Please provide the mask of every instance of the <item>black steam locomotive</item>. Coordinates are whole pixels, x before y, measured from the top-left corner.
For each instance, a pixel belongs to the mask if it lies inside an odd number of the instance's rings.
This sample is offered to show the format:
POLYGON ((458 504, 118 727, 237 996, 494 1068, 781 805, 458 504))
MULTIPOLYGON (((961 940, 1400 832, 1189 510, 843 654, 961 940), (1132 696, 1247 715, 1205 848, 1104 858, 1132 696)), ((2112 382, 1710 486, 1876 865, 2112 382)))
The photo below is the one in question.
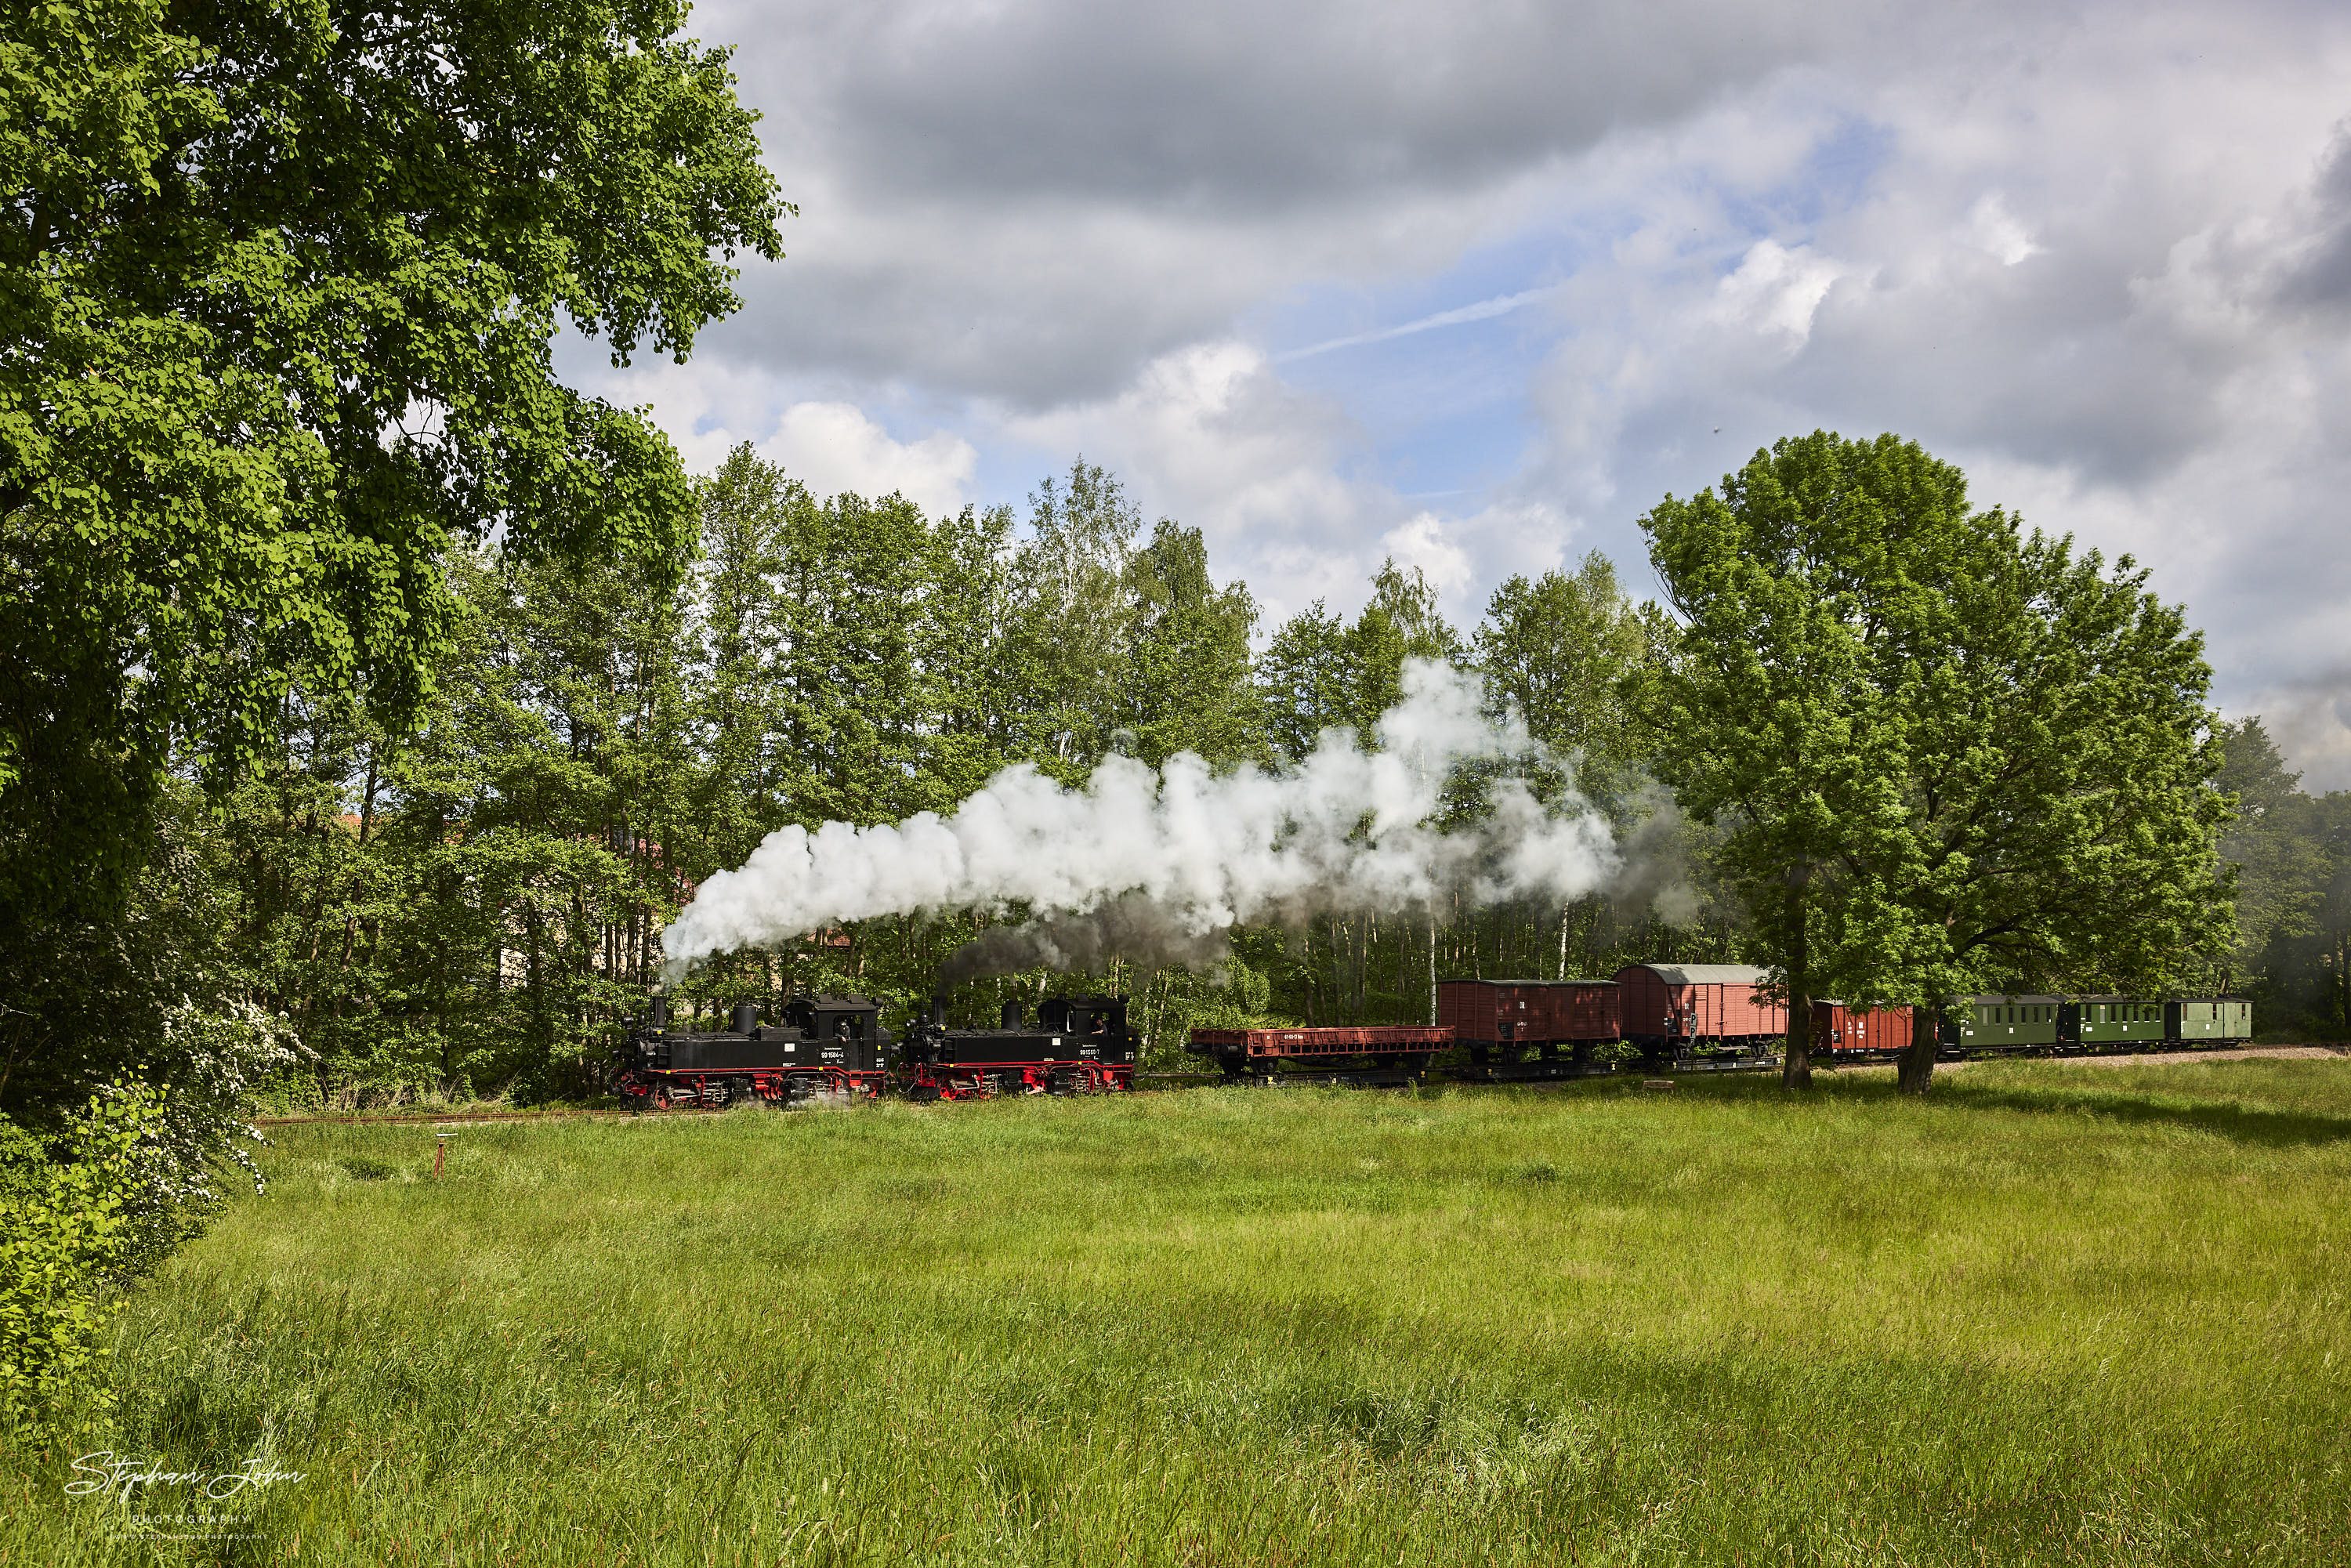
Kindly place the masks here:
POLYGON ((781 1008, 779 1022, 763 1024, 757 1003, 737 1004, 724 1030, 673 1030, 666 998, 655 997, 614 1056, 611 1088, 639 1106, 720 1108, 750 1101, 783 1105, 798 1100, 872 1098, 895 1090, 920 1103, 1013 1093, 1083 1093, 1131 1090, 1141 1041, 1129 1026, 1126 998, 1049 998, 1030 1028, 1019 1002, 1006 1003, 998 1030, 961 1030, 946 1028, 943 999, 899 1041, 881 1022, 879 1000, 857 996, 797 997, 781 1008))
POLYGON ((853 996, 797 997, 784 1006, 778 1023, 762 1024, 757 1003, 737 1004, 725 1030, 672 1030, 667 999, 657 995, 615 1054, 611 1088, 643 1107, 695 1106, 717 1108, 753 1100, 777 1104, 820 1096, 872 1097, 887 1088, 889 1063, 896 1042, 880 1021, 880 1004, 872 998, 853 996))
POLYGON ((934 1001, 930 1019, 912 1028, 901 1050, 901 1075, 907 1098, 917 1101, 953 1100, 1003 1093, 1079 1093, 1131 1090, 1141 1041, 1129 1026, 1126 998, 1092 997, 1044 1000, 1031 1028, 1019 1001, 1005 1002, 998 1030, 956 1030, 946 1027, 944 1000, 934 1001))

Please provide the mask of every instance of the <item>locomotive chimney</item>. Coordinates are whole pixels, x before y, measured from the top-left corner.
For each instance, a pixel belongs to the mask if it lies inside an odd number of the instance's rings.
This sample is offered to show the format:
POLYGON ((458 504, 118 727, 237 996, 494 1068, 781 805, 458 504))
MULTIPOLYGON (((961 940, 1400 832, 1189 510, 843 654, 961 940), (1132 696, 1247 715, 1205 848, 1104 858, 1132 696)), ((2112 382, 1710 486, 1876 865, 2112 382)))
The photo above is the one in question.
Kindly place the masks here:
POLYGON ((1000 1028, 1016 1030, 1022 1029, 1024 1024, 1022 1002, 1016 998, 1004 1002, 1000 1016, 1000 1028))
POLYGON ((747 1035, 758 1026, 759 1010, 757 1003, 747 1001, 736 1004, 733 1009, 730 1024, 732 1032, 747 1035))
POLYGON ((649 999, 646 1014, 646 1023, 649 1028, 655 1030, 665 1030, 669 1021, 669 1002, 667 997, 656 991, 649 999))
POLYGON ((929 1021, 933 1026, 942 1028, 946 1027, 947 1017, 947 998, 942 995, 933 997, 930 1006, 929 1021))

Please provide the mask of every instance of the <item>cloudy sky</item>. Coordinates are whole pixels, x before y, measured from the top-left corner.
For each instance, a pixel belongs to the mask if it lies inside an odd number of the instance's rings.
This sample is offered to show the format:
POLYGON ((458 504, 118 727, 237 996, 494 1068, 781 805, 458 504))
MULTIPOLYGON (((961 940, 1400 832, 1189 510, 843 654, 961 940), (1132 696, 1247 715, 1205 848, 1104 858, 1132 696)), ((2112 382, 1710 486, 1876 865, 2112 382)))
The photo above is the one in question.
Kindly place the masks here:
POLYGON ((1352 609, 1383 555, 1420 564, 1466 623, 1499 579, 1606 550, 1638 593, 1652 587, 1635 519, 1663 495, 1697 490, 1782 434, 1896 430, 1968 470, 1975 500, 2140 560, 2207 631, 2222 707, 2264 714, 2314 787, 2351 787, 2351 8, 2338 5, 1902 5, 1852 0, 1293 4, 1225 0, 1149 6, 1021 0, 736 1, 698 9, 691 31, 728 43, 787 196, 789 259, 746 274, 746 311, 705 334, 694 362, 611 371, 583 353, 578 375, 655 413, 697 469, 749 439, 819 490, 901 491, 930 507, 1014 502, 1080 452, 1120 473, 1145 510, 1204 528, 1217 574, 1245 576, 1272 622, 1318 596, 1352 609))

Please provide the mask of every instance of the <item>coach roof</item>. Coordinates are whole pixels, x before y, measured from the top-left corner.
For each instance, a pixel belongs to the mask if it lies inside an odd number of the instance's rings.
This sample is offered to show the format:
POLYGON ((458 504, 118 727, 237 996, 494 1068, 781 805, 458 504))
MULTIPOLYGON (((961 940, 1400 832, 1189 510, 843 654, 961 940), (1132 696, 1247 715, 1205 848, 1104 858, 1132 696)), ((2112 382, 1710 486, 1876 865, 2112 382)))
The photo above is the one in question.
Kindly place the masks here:
POLYGON ((1667 985, 1757 985, 1768 978, 1768 971, 1757 967, 1732 965, 1659 965, 1653 964, 1630 967, 1648 969, 1667 985))

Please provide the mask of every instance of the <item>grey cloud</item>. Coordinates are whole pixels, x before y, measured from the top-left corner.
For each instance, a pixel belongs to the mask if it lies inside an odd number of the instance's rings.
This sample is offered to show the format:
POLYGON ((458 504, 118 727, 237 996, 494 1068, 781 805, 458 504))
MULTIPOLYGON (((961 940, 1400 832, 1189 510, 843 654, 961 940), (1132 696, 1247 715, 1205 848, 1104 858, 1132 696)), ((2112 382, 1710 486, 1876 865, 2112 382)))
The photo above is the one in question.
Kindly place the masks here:
POLYGON ((1195 213, 1282 210, 1428 184, 1481 183, 1631 125, 1667 123, 1704 105, 1726 88, 1831 50, 1896 11, 1882 0, 1690 0, 1548 5, 1487 0, 1444 5, 1205 0, 1186 6, 1060 3, 723 8, 701 14, 711 35, 758 40, 740 65, 758 95, 773 100, 780 151, 812 151, 875 196, 1073 196, 1195 213))
POLYGON ((705 340, 705 354, 878 381, 914 380, 1032 410, 1110 395, 1148 360, 1225 329, 1238 314, 1305 278, 1375 278, 1444 267, 1489 217, 1496 188, 1541 174, 1625 128, 1665 127, 1791 64, 1833 53, 1892 14, 1886 0, 1711 0, 1541 7, 1499 0, 1453 6, 1249 4, 1132 7, 1078 3, 960 5, 904 1, 869 5, 723 5, 696 12, 696 32, 735 41, 747 97, 764 110, 770 163, 804 214, 787 233, 790 259, 746 272, 744 315, 705 340))
POLYGON ((2279 298, 2290 305, 2326 307, 2351 304, 2351 121, 2345 121, 2339 128, 2314 181, 2311 231, 2293 262, 2285 269, 2278 287, 2279 298))

